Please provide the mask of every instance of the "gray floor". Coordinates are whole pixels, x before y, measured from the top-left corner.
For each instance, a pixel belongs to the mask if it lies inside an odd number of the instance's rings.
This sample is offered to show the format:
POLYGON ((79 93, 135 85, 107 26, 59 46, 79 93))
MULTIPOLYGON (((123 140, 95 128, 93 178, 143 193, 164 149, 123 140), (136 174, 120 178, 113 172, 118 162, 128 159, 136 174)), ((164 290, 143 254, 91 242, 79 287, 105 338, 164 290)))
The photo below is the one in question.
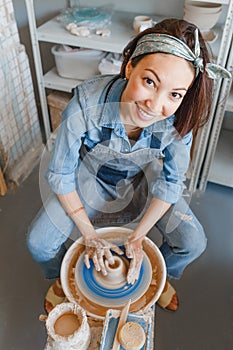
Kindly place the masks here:
MULTIPOLYGON (((181 280, 174 283, 180 299, 180 309, 175 313, 167 312, 157 308, 156 317, 155 350, 233 350, 233 277, 232 271, 233 263, 233 189, 212 184, 209 184, 204 194, 195 194, 192 199, 191 207, 204 225, 208 238, 208 249, 197 261, 187 268, 181 280)), ((25 235, 28 226, 41 205, 38 183, 38 172, 37 168, 17 190, 8 191, 7 195, 0 198, 0 216, 1 230, 0 241, 1 247, 0 262, 1 284, 0 292, 1 308, 0 335, 0 350, 43 350, 46 339, 45 325, 38 320, 38 316, 43 312, 43 300, 50 283, 45 280, 39 268, 30 257, 25 244, 25 235)))

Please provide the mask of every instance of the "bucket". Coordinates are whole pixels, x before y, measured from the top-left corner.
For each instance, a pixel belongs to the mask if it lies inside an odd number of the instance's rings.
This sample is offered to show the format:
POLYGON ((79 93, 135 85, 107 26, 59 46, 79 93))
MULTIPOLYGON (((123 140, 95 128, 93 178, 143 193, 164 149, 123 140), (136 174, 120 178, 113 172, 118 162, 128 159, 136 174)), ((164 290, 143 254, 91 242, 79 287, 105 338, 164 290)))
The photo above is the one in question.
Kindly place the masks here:
POLYGON ((54 309, 50 312, 46 321, 46 327, 48 335, 48 348, 52 350, 73 350, 77 349, 82 350, 87 350, 90 343, 90 328, 88 323, 86 314, 85 310, 78 305, 70 302, 66 302, 57 305, 54 309))
POLYGON ((69 78, 83 80, 87 79, 99 74, 98 66, 101 60, 105 55, 105 51, 96 50, 81 48, 67 50, 63 49, 63 47, 59 45, 54 45, 51 50, 53 55, 54 55, 57 71, 59 75, 65 78, 69 78))

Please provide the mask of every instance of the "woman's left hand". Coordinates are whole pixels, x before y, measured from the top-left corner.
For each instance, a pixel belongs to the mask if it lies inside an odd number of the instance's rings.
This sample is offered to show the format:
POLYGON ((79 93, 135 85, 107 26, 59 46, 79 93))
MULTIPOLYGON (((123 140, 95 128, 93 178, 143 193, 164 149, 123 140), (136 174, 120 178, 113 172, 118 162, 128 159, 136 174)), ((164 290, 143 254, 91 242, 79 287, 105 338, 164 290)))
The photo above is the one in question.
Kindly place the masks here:
POLYGON ((143 259, 142 241, 140 240, 136 240, 132 241, 128 240, 125 243, 126 252, 126 256, 130 259, 131 259, 127 275, 127 283, 132 284, 134 284, 137 279, 139 278, 140 270, 143 259))

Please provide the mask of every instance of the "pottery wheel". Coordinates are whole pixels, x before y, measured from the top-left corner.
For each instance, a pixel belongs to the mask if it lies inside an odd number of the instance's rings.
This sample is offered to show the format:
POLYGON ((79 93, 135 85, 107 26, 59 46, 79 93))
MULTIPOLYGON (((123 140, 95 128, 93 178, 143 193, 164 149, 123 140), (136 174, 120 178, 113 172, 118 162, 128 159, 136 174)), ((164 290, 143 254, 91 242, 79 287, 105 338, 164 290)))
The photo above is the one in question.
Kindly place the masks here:
MULTIPOLYGON (((138 280, 132 285, 127 283, 126 278, 129 264, 129 260, 125 254, 122 256, 114 256, 117 262, 121 262, 124 266, 124 272, 117 276, 115 274, 114 268, 108 272, 108 276, 103 276, 102 272, 97 272, 91 259, 90 266, 88 270, 84 263, 84 253, 81 254, 78 259, 75 268, 75 282, 82 294, 92 302, 105 307, 112 308, 122 306, 130 299, 134 302, 138 300, 147 290, 150 284, 152 276, 152 270, 150 261, 145 252, 143 252, 143 260, 138 280)), ((124 246, 120 248, 124 251, 124 246)))
MULTIPOLYGON (((127 285, 126 278, 128 269, 129 261, 125 255, 123 255, 124 263, 126 267, 122 278, 118 279, 112 277, 107 280, 103 278, 102 273, 97 273, 91 259, 90 261, 91 265, 90 270, 86 268, 83 257, 85 250, 82 238, 80 238, 71 245, 64 257, 61 268, 61 281, 64 292, 67 298, 70 302, 77 303, 86 310, 88 315, 95 318, 104 319, 108 309, 116 309, 120 310, 125 303, 131 298, 130 312, 143 312, 148 310, 158 299, 164 287, 166 280, 166 268, 164 260, 161 253, 158 248, 149 238, 145 237, 143 244, 143 248, 144 256, 139 278, 133 285, 127 285)), ((124 252, 124 242, 131 233, 132 229, 117 227, 107 227, 95 230, 101 237, 114 243, 121 247, 124 252)), ((114 264, 108 267, 117 268, 120 263, 115 261, 122 258, 118 255, 114 255, 114 264)))

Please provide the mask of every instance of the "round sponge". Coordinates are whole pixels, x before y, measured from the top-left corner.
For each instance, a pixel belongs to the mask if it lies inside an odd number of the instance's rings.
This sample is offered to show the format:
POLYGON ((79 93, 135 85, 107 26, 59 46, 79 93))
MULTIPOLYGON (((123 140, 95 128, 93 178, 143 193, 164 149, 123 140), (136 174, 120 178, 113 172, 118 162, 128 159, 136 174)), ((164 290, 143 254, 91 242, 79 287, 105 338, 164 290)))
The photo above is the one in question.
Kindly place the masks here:
POLYGON ((122 346, 125 350, 140 350, 143 346, 145 342, 146 337, 143 329, 139 323, 131 321, 130 322, 126 322, 121 328, 119 332, 119 341, 122 346))

